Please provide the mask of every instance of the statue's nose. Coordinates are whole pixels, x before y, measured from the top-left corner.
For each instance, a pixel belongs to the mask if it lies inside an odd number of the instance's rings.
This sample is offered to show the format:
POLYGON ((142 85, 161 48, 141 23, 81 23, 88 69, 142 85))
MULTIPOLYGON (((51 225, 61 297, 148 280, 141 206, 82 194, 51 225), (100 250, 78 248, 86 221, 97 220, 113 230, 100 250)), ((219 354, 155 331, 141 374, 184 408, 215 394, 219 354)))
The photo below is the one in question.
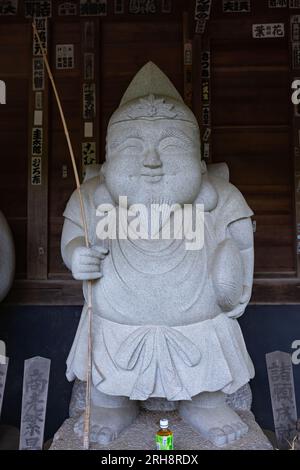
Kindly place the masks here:
POLYGON ((153 151, 147 153, 147 154, 143 162, 143 166, 148 168, 152 168, 153 169, 162 167, 162 162, 157 151, 153 150, 153 151))

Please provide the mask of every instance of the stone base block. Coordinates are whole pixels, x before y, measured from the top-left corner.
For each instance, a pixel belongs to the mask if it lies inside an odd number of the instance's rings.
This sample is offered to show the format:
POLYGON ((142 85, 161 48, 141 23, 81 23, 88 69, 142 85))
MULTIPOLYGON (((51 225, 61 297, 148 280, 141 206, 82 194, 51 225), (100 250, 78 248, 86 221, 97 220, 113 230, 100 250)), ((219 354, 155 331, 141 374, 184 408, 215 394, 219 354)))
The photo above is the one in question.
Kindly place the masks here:
MULTIPOLYGON (((92 444, 90 449, 99 450, 155 450, 155 435, 159 428, 159 420, 162 418, 167 418, 170 424, 170 428, 174 434, 175 450, 221 450, 204 439, 180 418, 177 412, 167 412, 163 414, 159 412, 142 411, 134 424, 127 429, 112 443, 108 446, 104 447, 92 444)), ((238 413, 244 421, 249 427, 249 431, 246 436, 225 448, 229 450, 273 450, 272 446, 256 422, 252 413, 246 410, 239 410, 238 413)), ((62 426, 55 436, 50 450, 78 450, 82 449, 82 443, 74 433, 73 429, 76 418, 69 418, 62 426)))

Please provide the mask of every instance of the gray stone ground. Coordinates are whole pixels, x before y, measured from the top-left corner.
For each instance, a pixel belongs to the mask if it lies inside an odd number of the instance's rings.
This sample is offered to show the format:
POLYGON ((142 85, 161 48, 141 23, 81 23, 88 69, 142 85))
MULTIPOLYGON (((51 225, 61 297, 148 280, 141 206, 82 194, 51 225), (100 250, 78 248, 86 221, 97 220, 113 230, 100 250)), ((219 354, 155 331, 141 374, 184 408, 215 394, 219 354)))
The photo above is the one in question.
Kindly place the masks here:
MULTIPOLYGON (((96 450, 155 450, 155 435, 159 427, 159 420, 162 418, 162 412, 153 412, 142 411, 134 424, 122 433, 119 438, 107 447, 96 445, 91 445, 91 449, 96 450)), ((180 418, 177 412, 167 412, 163 416, 169 419, 170 427, 174 434, 175 450, 220 450, 216 447, 204 439, 180 418)), ((249 426, 249 432, 245 437, 226 447, 229 450, 273 450, 272 446, 256 422, 253 415, 250 411, 242 410, 238 410, 238 413, 241 417, 249 426)), ((69 418, 62 426, 55 436, 50 450, 77 450, 82 449, 82 442, 74 435, 73 428, 76 418, 69 418)))

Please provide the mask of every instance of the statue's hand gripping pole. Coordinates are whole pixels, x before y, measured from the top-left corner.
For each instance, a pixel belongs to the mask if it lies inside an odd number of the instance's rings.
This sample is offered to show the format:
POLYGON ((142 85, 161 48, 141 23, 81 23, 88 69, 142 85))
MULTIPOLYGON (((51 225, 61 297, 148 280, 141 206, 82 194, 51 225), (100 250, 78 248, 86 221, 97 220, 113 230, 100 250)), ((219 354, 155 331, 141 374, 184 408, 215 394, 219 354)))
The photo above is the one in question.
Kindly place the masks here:
MULTIPOLYGON (((32 23, 34 36, 36 37, 42 54, 43 59, 52 87, 59 111, 70 155, 78 193, 80 204, 81 217, 84 230, 84 235, 86 247, 89 248, 90 246, 86 216, 79 177, 78 171, 69 132, 59 96, 50 66, 48 60, 47 55, 40 38, 35 22, 32 23)), ((83 448, 89 450, 90 434, 91 395, 91 389, 92 351, 92 281, 88 281, 88 294, 87 298, 88 302, 88 354, 87 375, 86 398, 86 407, 84 425, 84 433, 83 448)))

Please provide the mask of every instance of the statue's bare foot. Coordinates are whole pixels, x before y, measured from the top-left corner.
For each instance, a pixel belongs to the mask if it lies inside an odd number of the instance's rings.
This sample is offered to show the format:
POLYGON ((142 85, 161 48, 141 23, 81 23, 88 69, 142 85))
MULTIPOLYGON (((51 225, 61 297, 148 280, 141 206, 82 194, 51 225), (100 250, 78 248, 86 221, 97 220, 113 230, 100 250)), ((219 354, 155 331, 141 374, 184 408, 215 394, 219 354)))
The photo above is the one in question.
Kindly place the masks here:
POLYGON ((180 406, 180 414, 182 418, 207 439, 213 443, 216 447, 222 447, 232 443, 245 435, 248 431, 248 427, 234 411, 229 406, 224 403, 214 407, 202 407, 189 402, 182 402, 180 406))
MULTIPOLYGON (((138 405, 134 401, 131 405, 123 408, 112 408, 92 407, 90 427, 90 442, 102 445, 107 445, 116 439, 122 431, 133 423, 137 416, 139 411, 138 405)), ((81 438, 83 437, 84 423, 84 413, 76 423, 74 427, 74 432, 81 438)))

